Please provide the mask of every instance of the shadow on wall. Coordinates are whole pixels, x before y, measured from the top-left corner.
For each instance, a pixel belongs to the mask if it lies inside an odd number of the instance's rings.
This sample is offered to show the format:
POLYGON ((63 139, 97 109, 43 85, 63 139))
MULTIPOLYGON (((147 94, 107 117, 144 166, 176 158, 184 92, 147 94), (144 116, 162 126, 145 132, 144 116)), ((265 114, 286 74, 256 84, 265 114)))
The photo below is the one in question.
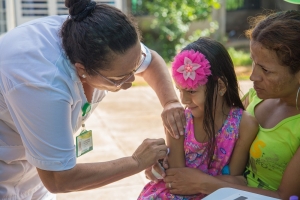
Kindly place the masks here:
POLYGON ((0 40, 5 34, 4 33, 2 34, 0 34, 0 40))

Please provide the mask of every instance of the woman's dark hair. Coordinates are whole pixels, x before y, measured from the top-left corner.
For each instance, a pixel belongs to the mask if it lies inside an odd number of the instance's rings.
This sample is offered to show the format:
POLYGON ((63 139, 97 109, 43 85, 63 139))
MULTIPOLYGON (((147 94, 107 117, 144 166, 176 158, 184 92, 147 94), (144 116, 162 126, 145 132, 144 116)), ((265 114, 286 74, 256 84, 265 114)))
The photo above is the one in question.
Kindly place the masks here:
POLYGON ((267 49, 275 51, 282 65, 288 66, 292 74, 297 73, 300 69, 300 11, 291 10, 289 11, 284 11, 271 14, 267 16, 261 15, 256 17, 250 18, 250 22, 251 28, 245 32, 247 37, 262 44, 267 49))
POLYGON ((216 41, 209 38, 200 38, 192 43, 186 46, 183 50, 192 50, 200 52, 205 55, 206 59, 210 62, 212 75, 208 77, 208 81, 206 84, 206 97, 205 101, 204 114, 203 125, 206 132, 209 140, 207 148, 207 157, 209 160, 209 167, 211 163, 213 158, 216 142, 215 117, 215 109, 218 96, 214 93, 218 91, 218 79, 220 78, 224 83, 227 89, 224 95, 224 102, 227 106, 232 107, 232 106, 237 107, 244 109, 244 107, 239 96, 239 89, 237 80, 236 75, 234 69, 233 63, 230 56, 224 46, 220 43, 216 41))
POLYGON ((95 74, 94 70, 100 69, 104 70, 108 70, 108 65, 114 54, 124 54, 127 50, 135 45, 139 40, 139 33, 137 27, 129 17, 116 8, 105 4, 97 4, 90 0, 65 0, 65 4, 69 9, 70 16, 64 23, 61 30, 62 43, 66 54, 72 64, 77 62, 83 64, 85 67, 88 74, 95 74))

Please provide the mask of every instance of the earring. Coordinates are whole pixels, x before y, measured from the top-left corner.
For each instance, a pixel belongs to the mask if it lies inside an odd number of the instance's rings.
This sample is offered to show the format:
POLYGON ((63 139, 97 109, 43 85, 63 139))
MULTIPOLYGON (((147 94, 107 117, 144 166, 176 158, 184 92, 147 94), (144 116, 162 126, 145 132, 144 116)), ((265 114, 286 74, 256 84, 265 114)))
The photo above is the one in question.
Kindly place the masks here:
POLYGON ((221 90, 219 93, 220 96, 223 96, 223 92, 221 90))
POLYGON ((84 74, 82 74, 82 78, 86 78, 86 75, 84 74))
POLYGON ((297 110, 299 110, 298 107, 298 98, 300 87, 300 86, 299 86, 296 97, 296 106, 297 110))

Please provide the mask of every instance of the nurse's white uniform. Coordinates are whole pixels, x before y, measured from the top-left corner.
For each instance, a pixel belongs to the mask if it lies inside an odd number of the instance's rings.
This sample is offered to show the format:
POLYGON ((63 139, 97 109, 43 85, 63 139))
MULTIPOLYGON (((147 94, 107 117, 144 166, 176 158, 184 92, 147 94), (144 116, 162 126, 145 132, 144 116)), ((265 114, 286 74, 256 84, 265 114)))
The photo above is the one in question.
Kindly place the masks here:
MULTIPOLYGON (((67 170, 76 166, 76 159, 73 135, 91 113, 83 118, 81 109, 87 101, 82 85, 74 67, 66 57, 62 48, 59 33, 61 27, 67 16, 51 16, 31 21, 20 26, 5 34, 0 40, 0 199, 14 200, 25 199, 55 199, 55 196, 44 187, 37 173, 36 167, 45 170, 56 171, 67 170)), ((92 104, 92 112, 98 104, 105 96, 107 91, 94 89, 92 104)), ((147 55, 143 65, 137 73, 144 71, 151 61, 151 54, 148 48, 142 44, 142 49, 147 55)))

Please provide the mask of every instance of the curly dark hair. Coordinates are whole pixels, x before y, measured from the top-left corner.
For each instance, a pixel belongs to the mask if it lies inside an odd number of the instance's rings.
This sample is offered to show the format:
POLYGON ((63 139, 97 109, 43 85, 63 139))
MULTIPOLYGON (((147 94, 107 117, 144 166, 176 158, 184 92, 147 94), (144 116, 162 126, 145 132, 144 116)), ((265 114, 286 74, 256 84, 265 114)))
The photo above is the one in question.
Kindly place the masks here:
POLYGON ((250 18, 250 22, 251 28, 245 32, 246 36, 252 40, 256 41, 262 44, 267 49, 275 51, 282 65, 289 67, 290 73, 294 74, 298 72, 300 69, 300 11, 292 10, 287 11, 283 11, 266 15, 262 15, 255 17, 250 18))

